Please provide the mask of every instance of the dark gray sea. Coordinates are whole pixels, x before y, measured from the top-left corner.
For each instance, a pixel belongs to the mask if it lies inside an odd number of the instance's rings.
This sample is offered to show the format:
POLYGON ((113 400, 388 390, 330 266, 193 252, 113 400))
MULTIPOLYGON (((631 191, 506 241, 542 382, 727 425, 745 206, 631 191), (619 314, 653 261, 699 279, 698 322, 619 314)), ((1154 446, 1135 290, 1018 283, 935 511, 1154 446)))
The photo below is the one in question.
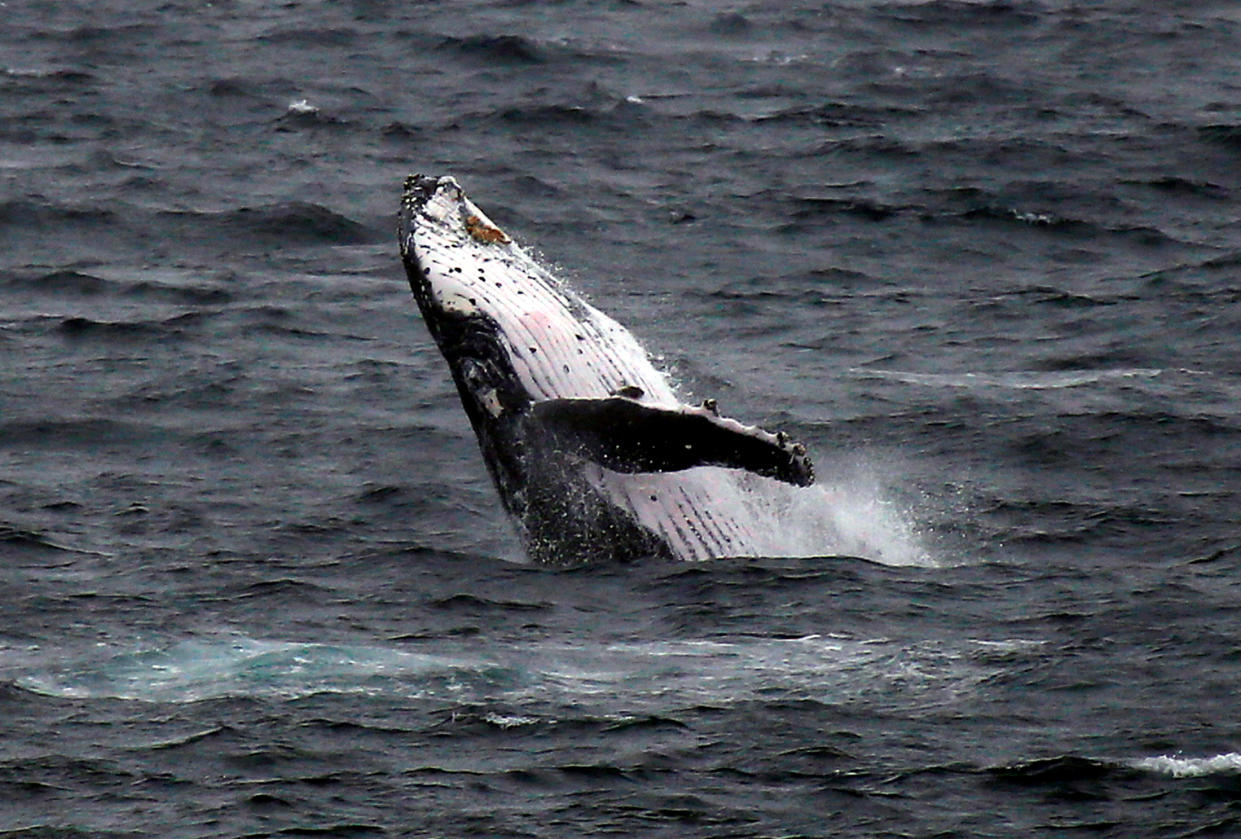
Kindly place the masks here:
POLYGON ((411 2, 6 2, 0 16, 0 837, 482 836, 495 837, 1170 837, 1241 836, 1241 4, 1227 0, 965 0, 733 3, 638 0, 411 2), (418 316, 398 257, 394 217, 407 173, 452 174, 489 215, 593 303, 631 328, 689 399, 716 398, 727 415, 787 432, 809 445, 823 491, 816 517, 847 537, 848 555, 546 569, 523 561, 443 362, 418 316))

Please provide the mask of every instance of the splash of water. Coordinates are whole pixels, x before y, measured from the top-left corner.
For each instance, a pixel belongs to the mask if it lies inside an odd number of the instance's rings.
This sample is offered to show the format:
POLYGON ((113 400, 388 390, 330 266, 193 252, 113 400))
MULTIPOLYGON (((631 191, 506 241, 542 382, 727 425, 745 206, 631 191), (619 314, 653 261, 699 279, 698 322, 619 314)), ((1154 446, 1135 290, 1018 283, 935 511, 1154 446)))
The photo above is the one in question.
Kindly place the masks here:
POLYGON ((743 481, 743 513, 752 523, 750 530, 763 535, 762 552, 771 556, 805 557, 842 555, 858 557, 889 565, 929 566, 936 564, 922 544, 910 512, 899 505, 870 477, 859 475, 832 483, 820 483, 803 489, 766 481, 760 491, 751 485, 759 480, 748 475, 743 481))

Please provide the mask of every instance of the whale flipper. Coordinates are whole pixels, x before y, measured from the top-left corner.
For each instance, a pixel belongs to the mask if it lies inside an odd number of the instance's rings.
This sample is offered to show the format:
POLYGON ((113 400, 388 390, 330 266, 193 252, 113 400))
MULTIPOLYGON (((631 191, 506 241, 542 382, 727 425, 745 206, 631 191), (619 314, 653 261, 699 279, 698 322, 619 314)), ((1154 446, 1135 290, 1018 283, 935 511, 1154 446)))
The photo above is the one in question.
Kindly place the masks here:
POLYGON ((774 434, 714 414, 709 408, 650 406, 625 397, 601 398, 564 398, 539 401, 530 407, 530 416, 558 448, 622 473, 679 471, 697 466, 716 466, 741 469, 799 486, 809 486, 814 480, 812 464, 803 445, 791 442, 784 434, 774 434))

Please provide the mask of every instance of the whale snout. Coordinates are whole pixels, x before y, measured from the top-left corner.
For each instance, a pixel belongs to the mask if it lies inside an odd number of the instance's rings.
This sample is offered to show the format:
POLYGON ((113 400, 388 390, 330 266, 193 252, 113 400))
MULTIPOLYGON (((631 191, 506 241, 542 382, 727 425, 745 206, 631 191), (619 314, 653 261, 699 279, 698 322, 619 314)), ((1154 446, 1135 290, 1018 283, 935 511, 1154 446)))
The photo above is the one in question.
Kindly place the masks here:
POLYGON ((428 323, 434 331, 445 317, 472 317, 485 313, 504 320, 509 308, 519 313, 523 310, 521 297, 526 294, 527 277, 514 262, 520 254, 510 238, 484 215, 469 199, 454 177, 411 174, 405 180, 403 197, 398 216, 398 240, 410 285, 428 323))
POLYGON ((466 197, 458 182, 452 176, 432 176, 412 174, 406 178, 403 197, 398 219, 398 234, 403 254, 408 256, 414 248, 415 239, 420 239, 424 250, 447 249, 464 245, 503 246, 511 244, 511 239, 466 197))
POLYGON ((457 194, 461 195, 461 189, 454 178, 450 176, 433 176, 418 174, 411 174, 405 179, 403 204, 407 208, 415 211, 419 209, 432 199, 441 188, 450 188, 455 190, 457 194))
POLYGON ((419 228, 429 225, 442 227, 446 232, 452 226, 450 220, 458 213, 454 212, 464 200, 464 194, 455 179, 450 176, 430 176, 419 174, 411 174, 405 179, 403 195, 398 216, 398 235, 403 253, 407 254, 413 245, 412 239, 419 228))

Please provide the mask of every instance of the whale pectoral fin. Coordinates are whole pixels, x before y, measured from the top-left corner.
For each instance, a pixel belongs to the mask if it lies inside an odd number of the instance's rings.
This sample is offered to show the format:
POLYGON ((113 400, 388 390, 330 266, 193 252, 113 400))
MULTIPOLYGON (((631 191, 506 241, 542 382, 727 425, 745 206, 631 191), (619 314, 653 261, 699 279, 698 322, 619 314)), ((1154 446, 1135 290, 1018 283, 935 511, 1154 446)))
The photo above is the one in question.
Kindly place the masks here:
POLYGON ((784 433, 774 434, 721 417, 704 408, 667 408, 644 405, 629 398, 614 397, 597 399, 553 399, 532 404, 529 414, 555 446, 618 472, 667 472, 708 465, 742 469, 800 486, 813 484, 813 467, 803 445, 791 442, 784 433))

